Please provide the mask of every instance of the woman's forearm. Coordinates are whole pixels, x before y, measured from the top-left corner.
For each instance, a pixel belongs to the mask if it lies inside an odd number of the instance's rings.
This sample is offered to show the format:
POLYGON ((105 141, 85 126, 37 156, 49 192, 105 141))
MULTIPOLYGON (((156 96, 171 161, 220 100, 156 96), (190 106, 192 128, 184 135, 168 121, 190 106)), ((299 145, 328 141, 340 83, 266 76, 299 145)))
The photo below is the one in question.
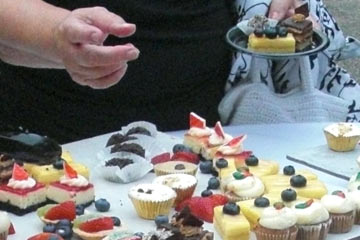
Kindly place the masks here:
POLYGON ((53 67, 55 62, 58 67, 62 65, 62 63, 56 51, 53 31, 56 26, 67 17, 70 12, 67 10, 55 7, 40 0, 0 0, 0 21, 1 25, 0 32, 0 42, 2 54, 0 56, 6 62, 11 62, 12 64, 25 65, 21 62, 25 62, 27 66, 33 67, 37 67, 41 64, 41 67, 53 67), (34 59, 34 65, 32 65, 31 58, 32 56, 34 59), (14 54, 11 54, 10 50, 14 50, 14 54), (4 49, 9 46, 8 52, 4 49), (40 63, 39 61, 44 60, 40 63))

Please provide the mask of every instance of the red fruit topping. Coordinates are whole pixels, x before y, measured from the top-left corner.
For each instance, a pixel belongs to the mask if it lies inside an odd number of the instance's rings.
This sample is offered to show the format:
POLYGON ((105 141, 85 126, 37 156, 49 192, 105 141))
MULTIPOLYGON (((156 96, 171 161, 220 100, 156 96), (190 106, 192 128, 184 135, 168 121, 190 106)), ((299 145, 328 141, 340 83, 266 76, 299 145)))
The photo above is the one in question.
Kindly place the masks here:
POLYGON ((65 175, 69 178, 77 178, 77 172, 65 161, 63 162, 63 166, 65 173, 65 175))
POLYGON ((333 195, 336 195, 340 197, 345 198, 345 196, 344 192, 343 192, 339 190, 335 191, 331 194, 333 195))
POLYGON ((214 205, 214 206, 218 206, 225 205, 228 201, 227 197, 223 196, 225 195, 218 194, 214 194, 209 197, 212 201, 214 205))
POLYGON ((114 226, 113 221, 111 217, 103 217, 101 218, 96 219, 88 221, 87 221, 79 225, 79 229, 83 231, 91 233, 107 230, 112 230, 114 226))
POLYGON ((206 127, 206 123, 205 119, 202 118, 196 114, 192 112, 190 114, 190 128, 192 128, 192 127, 205 129, 206 127))
POLYGON ((57 234, 51 233, 41 233, 39 234, 38 234, 27 239, 28 240, 55 240, 55 239, 58 240, 63 240, 63 238, 57 234))
POLYGON ((44 217, 46 219, 50 220, 54 220, 67 219, 71 221, 75 219, 76 215, 76 207, 74 202, 72 201, 67 201, 62 203, 61 203, 49 209, 46 213, 44 217))
POLYGON ((28 178, 28 174, 22 167, 15 163, 14 164, 13 168, 12 177, 13 179, 21 181, 22 180, 27 180, 28 178))
POLYGON ((163 153, 156 156, 151 159, 151 162, 153 165, 157 165, 156 164, 165 162, 170 161, 171 157, 170 153, 168 152, 164 153, 163 153))
POLYGON ((246 139, 247 135, 241 135, 241 136, 234 138, 228 143, 226 144, 231 147, 232 147, 236 146, 240 144, 246 139))
POLYGON ((191 163, 196 164, 198 164, 200 160, 198 155, 193 153, 187 152, 177 152, 171 157, 171 161, 182 161, 191 163))
POLYGON ((225 134, 224 132, 220 121, 218 121, 215 126, 214 129, 216 134, 222 138, 224 139, 225 138, 225 134))
POLYGON ((9 235, 12 235, 16 233, 15 230, 15 229, 12 223, 11 222, 8 232, 9 235))

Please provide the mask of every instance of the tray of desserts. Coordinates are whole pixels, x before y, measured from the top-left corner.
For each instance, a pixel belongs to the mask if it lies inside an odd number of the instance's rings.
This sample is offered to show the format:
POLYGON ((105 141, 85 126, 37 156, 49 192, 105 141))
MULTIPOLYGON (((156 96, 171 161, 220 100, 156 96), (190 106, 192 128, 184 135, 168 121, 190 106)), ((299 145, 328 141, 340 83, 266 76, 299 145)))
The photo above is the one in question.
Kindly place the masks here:
POLYGON ((226 37, 228 44, 238 51, 251 55, 264 58, 274 59, 293 58, 315 54, 325 49, 329 45, 329 41, 326 35, 313 27, 313 22, 308 19, 309 14, 307 4, 305 4, 295 10, 295 14, 289 18, 279 21, 268 18, 265 16, 257 15, 247 20, 241 21, 227 32, 226 37))

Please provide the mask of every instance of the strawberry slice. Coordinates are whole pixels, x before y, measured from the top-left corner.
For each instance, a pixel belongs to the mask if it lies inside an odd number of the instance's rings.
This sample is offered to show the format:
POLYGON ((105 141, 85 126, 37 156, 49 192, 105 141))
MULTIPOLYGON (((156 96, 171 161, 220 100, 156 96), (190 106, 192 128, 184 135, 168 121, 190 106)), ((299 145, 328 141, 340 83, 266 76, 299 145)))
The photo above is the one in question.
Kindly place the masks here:
POLYGON ((77 172, 65 161, 63 162, 63 166, 65 173, 66 177, 71 178, 77 178, 77 172))
POLYGON ((84 222, 79 225, 79 229, 86 232, 91 233, 98 232, 106 230, 112 230, 114 226, 113 221, 111 217, 103 217, 101 218, 100 218, 84 222))
POLYGON ((15 229, 12 223, 11 222, 8 232, 9 235, 12 235, 16 233, 15 230, 15 229))
POLYGON ((27 180, 29 176, 28 175, 28 174, 22 167, 15 163, 14 164, 13 168, 12 177, 13 179, 21 181, 22 180, 27 180))
POLYGON ((205 129, 206 127, 206 120, 202 118, 196 114, 192 112, 190 114, 190 128, 192 128, 192 127, 205 129))
POLYGON ((171 157, 170 153, 168 152, 164 153, 163 153, 156 156, 151 159, 151 162, 153 165, 157 165, 156 164, 165 162, 170 161, 171 157))
POLYGON ((225 195, 219 194, 214 194, 208 197, 212 200, 214 207, 218 206, 225 205, 228 201, 227 197, 223 196, 225 195))
POLYGON ((223 139, 225 139, 225 134, 220 121, 218 121, 215 126, 214 129, 214 130, 217 135, 223 139))
POLYGON ((49 209, 44 216, 45 219, 52 220, 56 220, 67 219, 71 221, 75 219, 76 215, 76 207, 74 202, 72 201, 66 201, 64 202, 59 204, 49 209))
POLYGON ((208 197, 203 197, 205 198, 201 198, 200 201, 195 202, 192 204, 190 204, 190 208, 192 213, 197 217, 202 220, 208 222, 213 222, 214 210, 213 212, 214 206, 212 200, 208 197))
POLYGON ((41 233, 39 234, 38 234, 27 239, 28 240, 51 240, 49 239, 54 240, 63 240, 63 238, 57 234, 51 233, 41 233))
POLYGON ((175 152, 171 158, 171 161, 182 161, 191 163, 195 164, 199 164, 200 160, 199 156, 197 154, 188 152, 175 152))
POLYGON ((241 136, 234 138, 229 142, 228 141, 227 146, 233 147, 238 146, 247 138, 247 135, 241 135, 241 136))

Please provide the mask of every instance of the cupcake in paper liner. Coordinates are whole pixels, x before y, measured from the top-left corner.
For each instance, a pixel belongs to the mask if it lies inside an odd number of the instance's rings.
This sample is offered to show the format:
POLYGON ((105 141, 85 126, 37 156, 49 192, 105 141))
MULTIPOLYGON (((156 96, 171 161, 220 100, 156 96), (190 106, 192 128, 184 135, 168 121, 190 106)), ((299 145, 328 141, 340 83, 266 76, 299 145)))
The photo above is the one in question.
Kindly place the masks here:
POLYGON ((328 233, 330 228, 331 220, 328 210, 319 202, 315 202, 311 199, 304 202, 300 202, 292 207, 297 217, 297 223, 298 231, 297 240, 322 240, 326 239, 328 233))
POLYGON ((186 174, 167 174, 169 175, 164 175, 156 177, 153 182, 155 184, 161 184, 170 187, 176 192, 177 196, 175 200, 174 205, 175 206, 187 199, 191 198, 195 190, 197 184, 197 180, 194 176, 186 174))
POLYGON ((139 134, 146 135, 151 137, 156 138, 157 134, 157 129, 155 125, 149 122, 143 121, 139 121, 128 124, 128 125, 121 128, 121 132, 125 135, 139 134))
POLYGON ((137 137, 136 135, 130 135, 128 136, 123 134, 119 132, 112 134, 107 141, 105 145, 105 147, 107 147, 112 146, 117 144, 121 144, 125 142, 130 140, 134 140, 138 138, 137 137))
POLYGON ((154 170, 157 177, 158 176, 170 174, 189 174, 195 176, 197 172, 198 167, 196 164, 180 161, 167 161, 169 162, 159 163, 154 166, 154 170))
POLYGON ((132 202, 139 217, 146 219, 155 219, 156 216, 161 215, 168 215, 174 203, 176 196, 176 192, 171 188, 167 186, 159 184, 139 184, 139 185, 132 187, 129 191, 128 195, 132 202))
POLYGON ((335 123, 328 126, 324 129, 324 132, 329 148, 335 151, 341 152, 345 152, 354 150, 360 139, 360 128, 354 124, 352 123, 340 122, 342 123, 335 123))
POLYGON ((351 231, 352 227, 354 223, 355 211, 355 204, 351 198, 350 200, 349 194, 345 195, 345 193, 341 191, 335 191, 330 195, 326 195, 321 198, 321 204, 328 210, 331 219, 331 223, 329 231, 331 233, 345 233, 351 231))
POLYGON ((128 153, 120 153, 117 155, 113 155, 108 158, 103 160, 100 165, 97 169, 102 176, 107 180, 112 182, 123 183, 127 183, 135 181, 145 176, 149 172, 153 169, 153 165, 143 158, 134 154, 128 153))
POLYGON ((354 224, 359 225, 360 225, 360 188, 359 185, 357 189, 352 191, 348 193, 347 194, 348 198, 352 200, 355 205, 355 209, 354 224))
POLYGON ((9 228, 11 223, 9 217, 7 213, 8 212, 0 211, 0 240, 7 240, 8 232, 9 228))

